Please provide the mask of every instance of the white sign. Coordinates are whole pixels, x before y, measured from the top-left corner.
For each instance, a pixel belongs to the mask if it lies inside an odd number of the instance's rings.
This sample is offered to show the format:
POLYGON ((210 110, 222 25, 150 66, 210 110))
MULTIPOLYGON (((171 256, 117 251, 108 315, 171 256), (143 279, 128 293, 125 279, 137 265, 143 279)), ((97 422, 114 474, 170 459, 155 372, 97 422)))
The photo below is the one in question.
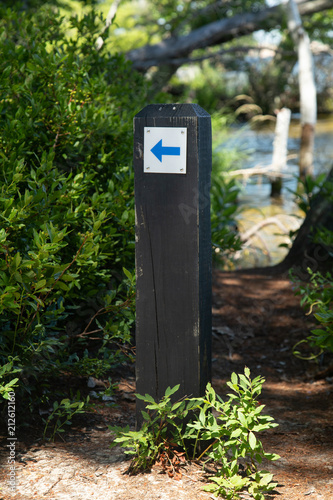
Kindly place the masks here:
POLYGON ((186 174, 186 164, 187 128, 165 127, 144 127, 144 173, 167 173, 186 174))

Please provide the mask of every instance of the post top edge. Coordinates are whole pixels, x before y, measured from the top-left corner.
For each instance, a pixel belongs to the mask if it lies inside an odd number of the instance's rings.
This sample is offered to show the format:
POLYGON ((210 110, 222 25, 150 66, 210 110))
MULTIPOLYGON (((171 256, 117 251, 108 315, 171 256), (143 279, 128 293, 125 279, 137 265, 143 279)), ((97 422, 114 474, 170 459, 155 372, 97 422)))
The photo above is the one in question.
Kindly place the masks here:
POLYGON ((200 105, 191 103, 187 103, 183 104, 150 104, 146 106, 140 111, 135 115, 135 118, 154 117, 205 117, 209 118, 210 117, 209 113, 204 110, 200 105))

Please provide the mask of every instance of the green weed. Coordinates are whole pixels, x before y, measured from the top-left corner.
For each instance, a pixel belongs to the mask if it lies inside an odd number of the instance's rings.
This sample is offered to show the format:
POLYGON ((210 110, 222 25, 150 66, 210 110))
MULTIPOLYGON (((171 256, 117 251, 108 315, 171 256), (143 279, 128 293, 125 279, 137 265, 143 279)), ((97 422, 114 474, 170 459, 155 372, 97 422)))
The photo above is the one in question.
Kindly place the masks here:
POLYGON ((83 400, 79 392, 75 396, 71 401, 69 398, 62 399, 60 403, 56 400, 53 404, 53 408, 47 419, 44 419, 45 425, 43 433, 43 440, 54 441, 56 434, 60 434, 65 432, 65 425, 72 425, 72 418, 75 414, 84 413, 88 407, 89 401, 89 396, 83 400), (47 433, 51 427, 51 433, 47 439, 47 433))
POLYGON ((265 452, 261 442, 258 438, 259 433, 277 426, 272 417, 261 414, 264 406, 257 402, 265 379, 259 376, 251 381, 249 368, 245 368, 244 373, 239 375, 233 373, 227 385, 233 392, 228 395, 228 400, 224 401, 217 395, 210 383, 206 387, 205 397, 196 398, 186 398, 173 403, 170 398, 179 388, 179 384, 173 388, 168 387, 163 398, 158 403, 149 395, 136 395, 146 403, 146 409, 142 413, 144 421, 140 430, 133 431, 126 427, 108 427, 115 437, 111 446, 120 445, 132 459, 128 472, 133 473, 148 470, 157 462, 171 476, 180 475, 180 469, 185 460, 195 460, 203 464, 214 463, 216 468, 216 474, 211 477, 208 485, 203 488, 217 496, 221 495, 227 499, 239 498, 238 493, 245 490, 256 500, 263 500, 265 493, 272 490, 276 485, 272 480, 272 474, 258 468, 264 459, 272 461, 278 459, 278 455, 265 452))

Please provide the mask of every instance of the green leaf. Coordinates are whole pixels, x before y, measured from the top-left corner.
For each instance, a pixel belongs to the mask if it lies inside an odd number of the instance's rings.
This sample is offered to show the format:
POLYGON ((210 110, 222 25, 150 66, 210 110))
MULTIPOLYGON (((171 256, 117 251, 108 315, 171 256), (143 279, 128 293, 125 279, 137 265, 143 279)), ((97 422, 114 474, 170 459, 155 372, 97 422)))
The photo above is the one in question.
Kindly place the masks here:
POLYGON ((184 404, 183 401, 179 401, 175 403, 174 404, 171 409, 171 412, 175 412, 178 409, 184 404))
POLYGON ((251 449, 254 450, 256 446, 257 442, 257 441, 256 437, 252 431, 250 431, 249 434, 248 438, 249 444, 251 449))
POLYGON ((248 424, 247 420, 244 414, 241 410, 238 410, 237 413, 239 420, 242 425, 247 428, 248 424))
POLYGON ((141 413, 143 417, 146 421, 150 421, 151 420, 150 415, 146 412, 142 410, 141 409, 141 413))
POLYGON ((57 287, 61 289, 62 290, 67 291, 71 290, 70 289, 63 281, 59 280, 57 282, 57 287))
POLYGON ((199 414, 199 420, 203 427, 204 425, 205 427, 206 420, 206 416, 204 410, 205 409, 201 409, 200 413, 199 414))
POLYGON ((149 402, 154 404, 155 402, 155 401, 150 395, 146 394, 145 395, 145 396, 135 393, 136 398, 137 398, 146 402, 149 402))
POLYGON ((46 279, 41 279, 43 280, 38 281, 36 285, 35 286, 35 291, 37 291, 43 288, 44 286, 45 288, 46 283, 46 279))
POLYGON ((239 428, 238 428, 233 431, 232 432, 230 436, 231 440, 232 438, 236 438, 238 437, 242 434, 242 430, 239 428))
POLYGON ((132 274, 124 267, 123 266, 123 271, 127 278, 131 281, 133 280, 132 274))
POLYGON ((243 374, 239 374, 239 378, 241 387, 245 390, 246 390, 249 385, 249 381, 248 380, 243 374))
POLYGON ((273 478, 273 474, 269 473, 266 473, 268 474, 264 474, 261 478, 259 483, 260 485, 261 486, 266 486, 271 482, 273 478))
POLYGON ((180 384, 178 384, 172 388, 170 386, 166 389, 165 393, 165 397, 168 398, 173 394, 179 390, 180 384))
POLYGON ((19 266, 22 260, 22 258, 19 252, 17 252, 15 256, 13 261, 15 265, 15 269, 17 269, 19 266))
POLYGON ((277 454, 271 453, 264 453, 264 458, 268 460, 273 461, 277 460, 281 457, 277 454))

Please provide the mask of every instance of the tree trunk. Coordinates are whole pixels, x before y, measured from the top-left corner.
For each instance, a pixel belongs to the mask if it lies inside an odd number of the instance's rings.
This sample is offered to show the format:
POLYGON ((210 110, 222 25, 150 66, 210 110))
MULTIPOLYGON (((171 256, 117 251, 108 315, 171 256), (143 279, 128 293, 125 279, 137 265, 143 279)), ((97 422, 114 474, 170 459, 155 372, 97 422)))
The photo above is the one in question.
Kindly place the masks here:
POLYGON ((289 252, 283 261, 277 265, 271 268, 272 272, 277 273, 283 273, 293 268, 295 274, 301 279, 306 279, 308 275, 307 270, 309 267, 312 271, 332 269, 332 248, 316 240, 316 234, 318 229, 325 228, 333 232, 333 199, 332 195, 333 189, 333 167, 329 173, 319 193, 314 196, 309 209, 289 252))
POLYGON ((304 181, 307 175, 313 176, 313 157, 314 143, 315 127, 317 116, 316 89, 314 77, 313 62, 309 38, 303 27, 300 15, 296 4, 294 0, 289 0, 287 4, 288 23, 288 27, 298 51, 299 77, 300 104, 301 122, 301 140, 299 164, 299 173, 300 179, 304 181))
MULTIPOLYGON (((286 166, 287 160, 287 148, 291 111, 287 108, 283 108, 277 112, 277 118, 275 130, 275 136, 273 146, 272 169, 279 172, 286 166)), ((271 197, 278 197, 281 195, 282 185, 282 176, 277 176, 271 180, 271 197)))
POLYGON ((307 175, 313 176, 313 157, 314 145, 315 129, 315 125, 310 123, 302 123, 301 142, 300 146, 299 169, 299 175, 301 180, 304 181, 307 175))
POLYGON ((332 167, 320 191, 312 200, 310 208, 287 255, 281 263, 269 267, 241 270, 242 273, 250 274, 279 275, 288 274, 292 268, 293 274, 302 280, 307 280, 309 276, 308 271, 309 267, 313 272, 320 271, 332 271, 333 257, 333 249, 332 244, 327 245, 321 242, 316 240, 317 230, 323 228, 333 232, 333 169, 332 167))

